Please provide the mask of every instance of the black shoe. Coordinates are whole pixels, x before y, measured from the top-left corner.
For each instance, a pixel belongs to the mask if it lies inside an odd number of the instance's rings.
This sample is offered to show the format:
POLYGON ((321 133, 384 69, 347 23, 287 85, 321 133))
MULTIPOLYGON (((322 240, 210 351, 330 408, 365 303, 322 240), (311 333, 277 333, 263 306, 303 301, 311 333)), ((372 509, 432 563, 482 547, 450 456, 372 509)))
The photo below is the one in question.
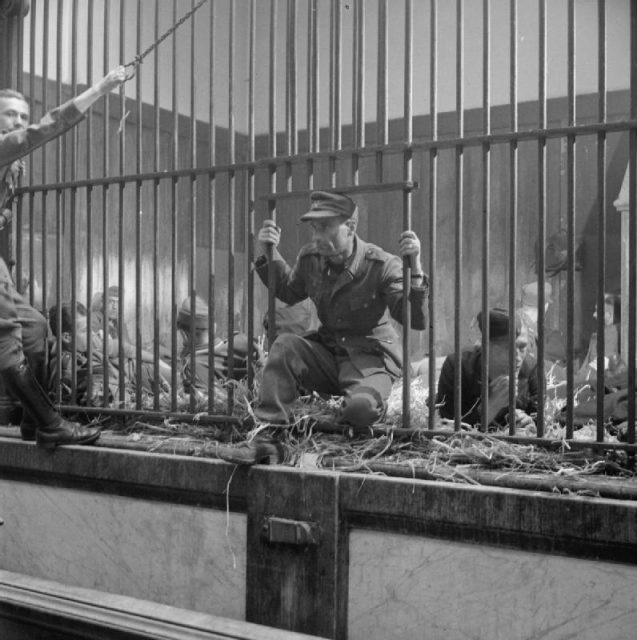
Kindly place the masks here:
POLYGON ((100 432, 99 428, 92 428, 60 418, 60 423, 54 427, 51 426, 37 429, 35 438, 38 445, 51 449, 59 445, 66 445, 70 444, 81 445, 93 444, 100 436, 100 432))

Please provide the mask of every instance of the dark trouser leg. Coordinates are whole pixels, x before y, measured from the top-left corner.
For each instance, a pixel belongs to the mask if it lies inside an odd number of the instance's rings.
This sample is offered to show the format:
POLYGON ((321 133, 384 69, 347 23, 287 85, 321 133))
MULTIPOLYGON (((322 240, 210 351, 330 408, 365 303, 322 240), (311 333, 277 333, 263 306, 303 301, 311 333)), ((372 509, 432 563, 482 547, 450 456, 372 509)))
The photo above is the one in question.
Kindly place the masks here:
POLYGON ((265 422, 284 424, 288 422, 290 407, 299 395, 299 389, 309 389, 332 394, 339 394, 338 373, 335 357, 321 344, 294 334, 282 334, 274 342, 266 360, 259 396, 259 403, 255 411, 257 418, 265 422))

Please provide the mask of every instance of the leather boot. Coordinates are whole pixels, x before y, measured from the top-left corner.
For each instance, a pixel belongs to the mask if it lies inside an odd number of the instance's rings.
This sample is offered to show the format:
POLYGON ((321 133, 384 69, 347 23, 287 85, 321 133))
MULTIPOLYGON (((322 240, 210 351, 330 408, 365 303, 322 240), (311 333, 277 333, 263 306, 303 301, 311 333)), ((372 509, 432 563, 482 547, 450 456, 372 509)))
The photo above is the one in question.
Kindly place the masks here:
POLYGON ((58 445, 69 444, 91 444, 99 438, 100 433, 99 429, 91 428, 65 420, 54 406, 46 393, 36 379, 27 362, 23 361, 20 365, 16 365, 0 371, 5 386, 21 401, 24 410, 28 411, 37 425, 35 437, 38 444, 47 448, 53 448, 58 445))
MULTIPOLYGON (((46 354, 43 350, 42 352, 32 353, 25 354, 27 358, 28 364, 36 380, 45 392, 48 386, 46 354)), ((23 407, 22 416, 20 427, 21 438, 25 441, 35 441, 36 437, 37 421, 27 407, 23 407)))

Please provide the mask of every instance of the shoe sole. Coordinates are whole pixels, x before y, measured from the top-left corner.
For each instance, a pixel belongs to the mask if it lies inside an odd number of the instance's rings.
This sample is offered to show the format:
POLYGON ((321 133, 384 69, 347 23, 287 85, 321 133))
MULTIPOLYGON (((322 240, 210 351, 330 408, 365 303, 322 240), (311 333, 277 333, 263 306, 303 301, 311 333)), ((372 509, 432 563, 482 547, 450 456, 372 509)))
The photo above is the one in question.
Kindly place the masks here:
POLYGON ((91 444, 100 438, 100 433, 97 433, 82 439, 67 442, 61 441, 51 441, 49 442, 40 440, 36 440, 37 445, 45 449, 50 450, 54 450, 57 446, 74 445, 84 445, 91 444))

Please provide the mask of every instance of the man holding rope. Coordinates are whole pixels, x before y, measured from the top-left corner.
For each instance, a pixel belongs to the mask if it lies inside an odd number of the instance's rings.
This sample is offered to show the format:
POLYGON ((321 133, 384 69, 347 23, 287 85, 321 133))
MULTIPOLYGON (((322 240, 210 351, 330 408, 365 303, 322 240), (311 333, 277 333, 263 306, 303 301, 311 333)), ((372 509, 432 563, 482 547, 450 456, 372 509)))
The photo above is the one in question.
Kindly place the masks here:
MULTIPOLYGON (((402 343, 390 320, 402 321, 403 298, 403 261, 375 245, 364 242, 357 234, 358 208, 347 195, 331 192, 315 191, 310 194, 310 210, 300 218, 312 226, 312 243, 302 248, 292 269, 277 251, 281 231, 271 219, 265 221, 258 235, 263 254, 255 263, 257 273, 266 286, 268 281, 268 249, 272 247, 272 266, 275 276, 275 296, 285 303, 296 303, 309 297, 314 302, 321 325, 318 330, 302 336, 290 333, 282 334, 274 341, 267 358, 255 413, 257 420, 264 424, 287 425, 291 418, 291 406, 302 389, 343 396, 339 422, 361 429, 368 427, 383 417, 393 382, 402 374, 402 343)), ((419 238, 410 230, 401 233, 399 245, 400 256, 409 260, 411 268, 411 328, 424 330, 427 323, 428 279, 421 266, 419 238)), ((272 441, 254 440, 241 449, 237 448, 233 461, 249 463, 274 458, 272 441)))
MULTIPOLYGON (((99 430, 65 420, 51 402, 44 388, 46 377, 46 360, 45 355, 47 328, 46 319, 18 293, 5 261, 0 257, 0 376, 7 390, 22 403, 23 413, 20 429, 23 440, 36 440, 38 444, 50 448, 63 444, 90 444, 99 438, 99 430)), ((0 210, 6 222, 11 216, 9 205, 23 167, 21 158, 40 146, 67 131, 81 121, 85 113, 92 104, 125 81, 126 75, 124 67, 117 67, 94 85, 73 99, 47 113, 37 124, 29 125, 29 107, 23 95, 10 89, 0 89, 0 210)))

